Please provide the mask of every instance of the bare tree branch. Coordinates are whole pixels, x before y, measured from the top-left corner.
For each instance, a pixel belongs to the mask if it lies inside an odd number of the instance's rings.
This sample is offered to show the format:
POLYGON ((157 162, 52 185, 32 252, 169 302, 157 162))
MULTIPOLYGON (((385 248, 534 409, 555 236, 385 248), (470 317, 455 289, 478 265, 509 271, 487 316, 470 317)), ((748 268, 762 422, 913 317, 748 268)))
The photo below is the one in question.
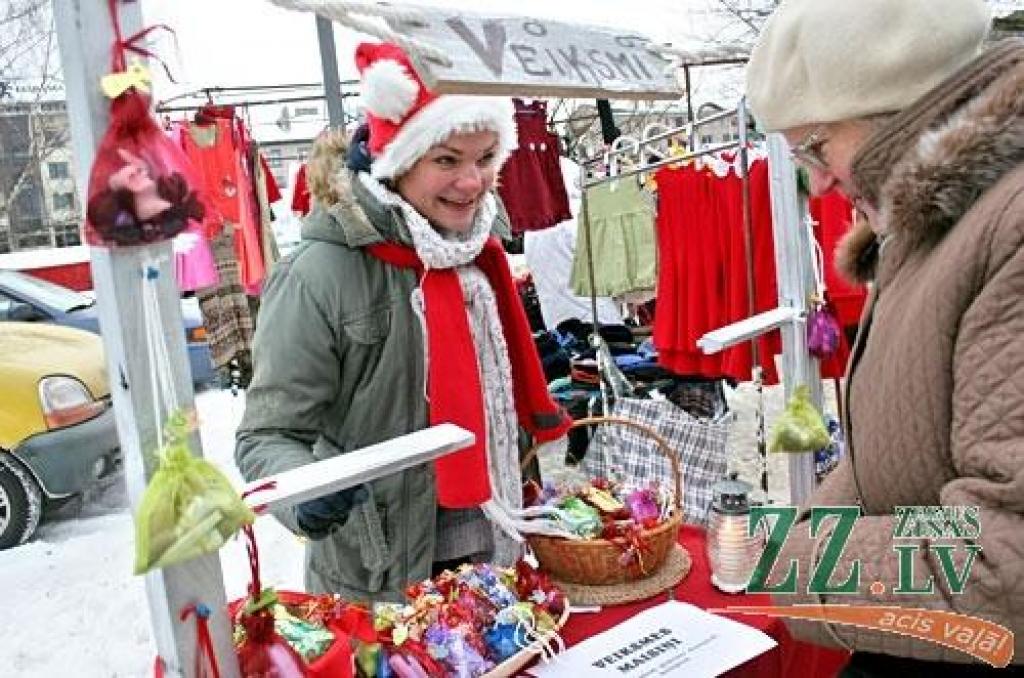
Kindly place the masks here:
POLYGON ((49 88, 61 78, 56 52, 54 19, 48 0, 13 0, 0 16, 0 77, 8 83, 25 83, 17 91, 13 102, 4 102, 10 120, 4 140, 7 168, 0 176, 0 211, 10 216, 20 196, 40 180, 42 165, 58 151, 68 145, 69 137, 67 126, 59 121, 54 125, 55 113, 44 105, 49 88))
POLYGON ((746 26, 747 30, 755 37, 760 31, 761 21, 757 21, 747 12, 739 8, 735 0, 717 0, 718 4, 724 12, 742 24, 746 26))
POLYGON ((0 26, 16 23, 20 23, 25 19, 31 19, 39 15, 44 8, 48 5, 49 0, 32 0, 28 2, 23 2, 19 5, 13 0, 9 0, 11 4, 8 6, 8 10, 6 14, 0 18, 0 26))

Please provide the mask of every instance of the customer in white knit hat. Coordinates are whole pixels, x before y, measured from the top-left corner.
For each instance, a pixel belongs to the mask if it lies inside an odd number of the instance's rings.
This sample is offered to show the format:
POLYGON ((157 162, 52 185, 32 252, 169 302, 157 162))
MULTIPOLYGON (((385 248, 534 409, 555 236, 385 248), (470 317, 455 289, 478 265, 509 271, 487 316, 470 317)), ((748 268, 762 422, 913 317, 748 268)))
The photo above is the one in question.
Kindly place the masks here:
MULTIPOLYGON (((839 189, 853 199, 861 216, 841 249, 847 273, 873 285, 846 377, 845 413, 847 456, 811 497, 811 505, 859 505, 862 512, 831 581, 842 584, 858 568, 848 593, 808 593, 808 581, 822 555, 827 528, 811 539, 807 521, 792 527, 774 575, 785 575, 794 560, 800 565, 795 595, 773 594, 779 604, 817 603, 894 605, 966 614, 1000 624, 1024 638, 1024 218, 1024 43, 1015 39, 984 47, 990 13, 983 0, 783 0, 765 27, 748 63, 747 88, 751 109, 763 129, 784 134, 796 160, 807 169, 813 194, 839 189), (903 524, 892 514, 898 506, 948 506, 950 524, 903 524), (953 544, 952 562, 944 561, 937 544, 953 544), (918 546, 901 558, 893 545, 918 546)), ((835 624, 792 622, 796 637, 854 650, 847 676, 973 676, 991 669, 955 646, 958 639, 946 633, 947 646, 913 638, 906 623, 888 632, 835 624)), ((923 613, 927 625, 938 629, 941 623, 923 613)), ((1019 670, 1024 658, 1018 651, 1012 660, 1019 670)))
POLYGON ((266 287, 254 340, 254 373, 237 439, 236 459, 245 477, 254 479, 364 447, 443 422, 453 422, 475 433, 475 444, 429 465, 403 471, 361 487, 321 497, 274 514, 289 528, 309 538, 306 581, 310 591, 339 593, 351 600, 403 600, 405 586, 428 577, 436 570, 470 560, 512 565, 523 550, 515 519, 522 502, 518 444, 520 426, 542 441, 564 434, 571 422, 550 398, 530 329, 499 241, 492 234, 499 215, 492 188, 498 171, 517 141, 512 101, 486 97, 440 96, 425 87, 404 52, 395 45, 365 43, 356 52, 368 125, 354 140, 347 167, 338 168, 341 148, 317 156, 336 163, 325 182, 323 167, 310 167, 311 185, 326 187, 303 226, 303 244, 275 269, 266 287))

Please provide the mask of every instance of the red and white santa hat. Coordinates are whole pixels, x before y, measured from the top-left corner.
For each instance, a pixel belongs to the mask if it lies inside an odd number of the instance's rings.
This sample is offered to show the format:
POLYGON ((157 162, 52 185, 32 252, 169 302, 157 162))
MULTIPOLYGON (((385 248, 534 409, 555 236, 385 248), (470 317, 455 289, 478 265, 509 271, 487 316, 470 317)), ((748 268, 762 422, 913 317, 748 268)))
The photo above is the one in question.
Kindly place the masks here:
POLYGON ((438 95, 428 89, 414 70, 408 57, 400 47, 391 43, 362 43, 356 48, 355 59, 361 78, 361 95, 369 128, 369 150, 373 160, 371 172, 376 179, 394 179, 406 172, 428 150, 457 132, 495 131, 498 135, 499 141, 496 157, 497 167, 501 166, 517 145, 517 131, 512 102, 506 98, 476 96, 438 95))

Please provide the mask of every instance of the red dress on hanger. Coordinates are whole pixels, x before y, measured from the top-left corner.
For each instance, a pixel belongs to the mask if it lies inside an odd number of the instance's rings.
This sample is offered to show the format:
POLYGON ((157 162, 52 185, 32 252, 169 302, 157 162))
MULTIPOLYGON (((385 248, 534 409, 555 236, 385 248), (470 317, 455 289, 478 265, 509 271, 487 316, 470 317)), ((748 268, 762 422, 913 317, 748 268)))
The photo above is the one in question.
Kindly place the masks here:
POLYGON ((221 219, 216 228, 210 228, 207 232, 217 232, 227 223, 233 229, 235 250, 238 259, 242 286, 248 290, 257 290, 265 275, 265 268, 254 206, 256 200, 254 186, 243 162, 242 150, 247 139, 243 137, 245 130, 235 131, 235 120, 216 115, 206 124, 189 123, 182 137, 185 151, 196 168, 203 177, 207 193, 221 219))
POLYGON ((559 160, 559 145, 557 136, 548 131, 546 117, 546 102, 535 101, 528 105, 521 100, 514 99, 516 121, 518 129, 518 145, 501 169, 497 189, 509 215, 512 229, 516 233, 531 230, 541 230, 572 218, 559 160))
MULTIPOLYGON (((766 160, 755 160, 750 165, 751 254, 753 261, 754 315, 778 307, 778 299, 768 165, 766 160)), ((722 180, 724 187, 719 192, 727 213, 726 222, 730 234, 726 273, 727 303, 727 324, 741 321, 751 316, 747 283, 747 264, 742 202, 742 179, 735 171, 731 172, 722 180)), ((725 374, 736 381, 751 381, 753 360, 751 342, 743 342, 724 351, 723 366, 725 374)), ((757 338, 759 363, 763 369, 763 379, 766 384, 777 384, 779 380, 773 356, 781 352, 781 336, 777 330, 757 338)))
POLYGON ((300 216, 305 216, 310 212, 311 206, 311 198, 306 177, 306 170, 307 166, 304 162, 300 167, 296 175, 291 204, 291 209, 300 216))

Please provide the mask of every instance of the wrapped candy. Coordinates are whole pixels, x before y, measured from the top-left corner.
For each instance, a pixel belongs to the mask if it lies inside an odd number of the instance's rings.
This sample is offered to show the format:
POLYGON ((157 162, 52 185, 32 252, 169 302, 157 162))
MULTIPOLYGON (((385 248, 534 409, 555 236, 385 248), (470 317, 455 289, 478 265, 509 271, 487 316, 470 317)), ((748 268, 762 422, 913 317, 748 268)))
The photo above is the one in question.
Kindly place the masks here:
POLYGON ((414 657, 395 653, 388 658, 389 665, 397 678, 429 678, 428 674, 414 657))
POLYGON ((807 320, 807 347, 811 355, 822 359, 827 358, 836 352, 839 347, 842 330, 829 301, 817 305, 809 312, 807 320))
POLYGON ((325 624, 329 624, 343 633, 363 643, 377 643, 377 632, 373 625, 373 619, 369 610, 363 606, 352 604, 337 603, 329 618, 324 620, 325 624))
POLYGON ((567 497, 562 502, 560 507, 563 511, 570 530, 574 533, 585 538, 592 538, 600 534, 602 529, 602 523, 598 511, 577 497, 567 497))
POLYGON ((544 504, 551 504, 557 499, 558 495, 557 487, 551 481, 545 481, 542 488, 541 501, 544 504))
POLYGON ((454 633, 450 635, 448 646, 448 653, 445 665, 449 670, 449 675, 458 678, 473 678, 487 672, 491 666, 469 642, 460 634, 454 633))
POLYGON ((443 660, 447 658, 449 653, 448 647, 452 633, 448 627, 442 623, 435 623, 428 628, 424 636, 424 640, 426 644, 427 651, 433 659, 443 660))
MULTIPOLYGON (((541 634, 549 633, 558 630, 558 623, 549 608, 545 606, 532 605, 532 609, 535 631, 541 634)), ((563 595, 563 604, 564 602, 564 593, 563 595)))
POLYGON ((292 614, 282 605, 274 605, 273 610, 275 630, 303 659, 306 663, 310 663, 325 653, 335 640, 334 634, 323 626, 300 618, 292 614))
MULTIPOLYGON (((392 655, 392 659, 396 656, 403 656, 406 660, 406 664, 411 670, 421 672, 425 675, 432 676, 442 676, 445 674, 443 664, 431 657, 425 645, 418 641, 411 640, 404 644, 399 652, 392 655)), ((396 665, 392 661, 391 665, 394 670, 396 665)))
POLYGON ((275 632, 275 624, 273 614, 265 608, 254 612, 243 614, 240 622, 244 629, 244 641, 236 649, 241 675, 245 678, 262 678, 270 675, 276 678, 303 678, 306 672, 303 660, 289 644, 275 632))
POLYGON ((650 489, 642 489, 631 492, 626 499, 626 505, 631 515, 632 519, 638 523, 643 523, 649 520, 657 521, 661 511, 654 491, 650 489))
POLYGON ((389 663, 387 653, 383 648, 378 645, 379 650, 377 656, 378 660, 376 666, 377 669, 376 678, 390 678, 394 675, 389 663))
POLYGON ((621 510, 625 505, 616 498, 606 489, 600 489, 592 486, 584 490, 584 496, 589 503, 603 513, 613 514, 621 510))
POLYGON ((392 673, 387 656, 380 643, 362 643, 356 648, 355 661, 359 674, 365 678, 388 678, 392 673))
POLYGON ((357 651, 357 661, 362 675, 388 677, 383 667, 396 678, 452 677, 457 678, 477 678, 539 638, 538 634, 556 627, 555 617, 564 609, 564 595, 552 585, 548 576, 520 561, 515 568, 500 568, 485 564, 464 564, 454 571, 445 571, 433 579, 409 586, 406 592, 411 596, 408 604, 381 603, 374 606, 374 625, 383 646, 370 657, 364 648, 357 651))
POLYGON ((515 564, 516 582, 516 593, 520 600, 529 601, 557 615, 561 614, 565 607, 565 594, 553 584, 548 574, 535 568, 524 560, 520 560, 515 564))
POLYGON ((484 633, 484 637, 490 651, 496 662, 500 663, 515 655, 521 649, 516 642, 516 632, 517 622, 512 623, 499 623, 484 633))

